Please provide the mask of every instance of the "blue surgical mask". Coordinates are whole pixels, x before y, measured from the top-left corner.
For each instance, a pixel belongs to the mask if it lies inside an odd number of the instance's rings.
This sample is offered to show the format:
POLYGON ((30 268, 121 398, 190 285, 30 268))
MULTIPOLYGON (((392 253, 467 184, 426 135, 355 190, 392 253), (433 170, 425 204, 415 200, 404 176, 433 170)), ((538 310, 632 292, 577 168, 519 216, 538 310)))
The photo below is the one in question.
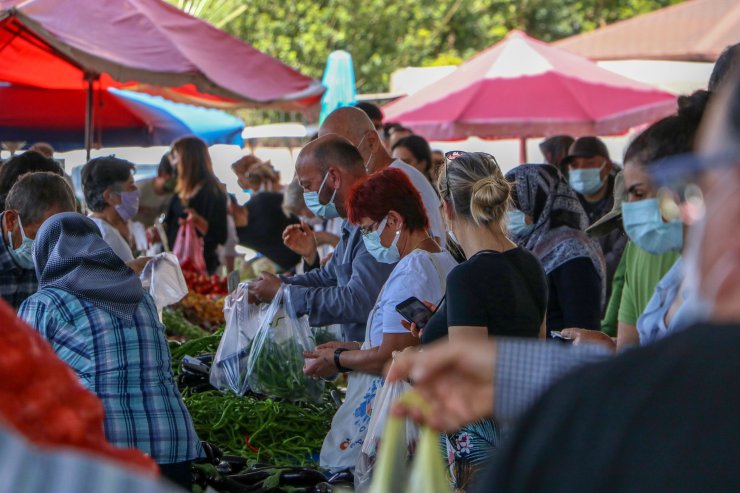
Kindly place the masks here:
POLYGON ((326 219, 331 219, 339 217, 339 214, 334 203, 335 197, 337 192, 336 188, 327 204, 321 204, 319 197, 328 178, 329 174, 327 172, 317 192, 304 192, 304 201, 307 207, 312 211, 314 215, 326 219))
POLYGON ((400 228, 396 232, 395 236, 390 247, 382 246, 380 237, 384 230, 387 223, 387 217, 380 224, 378 229, 362 236, 366 249, 378 262, 390 264, 398 262, 401 257, 397 245, 400 235, 400 228))
POLYGON ((255 191, 253 189, 249 188, 242 188, 243 192, 250 195, 251 196, 255 195, 255 191))
POLYGON ((21 221, 20 216, 18 216, 18 223, 22 238, 22 243, 16 250, 13 246, 13 241, 12 232, 8 231, 8 250, 11 256, 18 266, 24 269, 29 270, 34 268, 33 249, 34 245, 34 241, 26 236, 21 221))
POLYGON ((138 189, 135 190, 117 193, 121 198, 121 203, 114 206, 115 209, 119 216, 125 221, 129 221, 138 213, 139 207, 139 202, 140 194, 138 189))
POLYGON ((571 187, 579 194, 589 196, 599 191, 605 182, 601 177, 602 166, 598 168, 574 169, 569 171, 569 182, 571 187))
POLYGON ((652 254, 659 255, 671 251, 679 251, 683 243, 683 226, 680 220, 664 222, 661 216, 658 199, 653 198, 634 202, 626 202, 622 204, 622 219, 625 230, 630 239, 640 248, 652 254))
POLYGON ((513 236, 522 237, 529 235, 534 230, 534 224, 527 224, 525 220, 525 214, 521 211, 517 209, 507 211, 506 216, 506 221, 507 229, 513 236))

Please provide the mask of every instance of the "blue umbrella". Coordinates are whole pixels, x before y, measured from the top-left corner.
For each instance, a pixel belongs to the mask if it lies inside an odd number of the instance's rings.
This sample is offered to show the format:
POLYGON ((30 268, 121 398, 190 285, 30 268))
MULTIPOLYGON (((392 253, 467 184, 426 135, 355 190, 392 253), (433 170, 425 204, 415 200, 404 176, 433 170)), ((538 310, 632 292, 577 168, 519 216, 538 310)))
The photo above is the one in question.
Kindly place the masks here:
POLYGON ((350 54, 342 49, 331 53, 328 57, 326 66, 322 82, 326 89, 321 101, 322 107, 320 117, 320 123, 334 110, 341 107, 352 105, 357 102, 354 72, 352 58, 350 54))

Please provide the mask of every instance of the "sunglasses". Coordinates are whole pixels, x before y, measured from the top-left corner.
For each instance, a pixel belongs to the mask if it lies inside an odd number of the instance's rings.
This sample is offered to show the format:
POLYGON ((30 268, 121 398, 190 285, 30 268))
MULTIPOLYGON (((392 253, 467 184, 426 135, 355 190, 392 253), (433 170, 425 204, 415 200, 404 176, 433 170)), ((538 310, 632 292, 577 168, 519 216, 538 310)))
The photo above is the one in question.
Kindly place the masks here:
POLYGON ((499 166, 497 160, 493 155, 483 152, 469 152, 457 150, 455 150, 444 153, 445 161, 445 175, 447 195, 450 197, 452 197, 450 186, 449 177, 449 162, 453 161, 462 156, 471 155, 479 156, 483 156, 490 159, 494 162, 496 166, 499 166))

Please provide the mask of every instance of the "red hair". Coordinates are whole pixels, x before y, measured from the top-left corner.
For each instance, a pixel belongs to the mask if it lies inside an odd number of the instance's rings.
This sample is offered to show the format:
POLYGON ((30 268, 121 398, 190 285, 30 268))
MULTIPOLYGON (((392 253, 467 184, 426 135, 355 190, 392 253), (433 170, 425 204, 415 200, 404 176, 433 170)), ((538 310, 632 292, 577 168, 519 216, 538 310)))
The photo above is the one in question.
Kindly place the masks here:
POLYGON ((404 172, 395 168, 387 168, 369 176, 353 186, 347 201, 348 220, 354 224, 359 224, 361 219, 366 217, 376 221, 381 221, 392 209, 403 217, 405 225, 412 231, 429 228, 429 221, 420 194, 404 172))

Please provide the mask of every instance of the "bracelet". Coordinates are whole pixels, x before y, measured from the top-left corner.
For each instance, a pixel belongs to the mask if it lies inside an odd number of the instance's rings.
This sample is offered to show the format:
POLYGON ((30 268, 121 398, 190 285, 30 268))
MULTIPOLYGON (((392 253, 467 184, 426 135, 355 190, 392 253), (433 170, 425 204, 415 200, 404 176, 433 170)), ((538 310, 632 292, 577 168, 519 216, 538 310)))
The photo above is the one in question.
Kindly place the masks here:
POLYGON ((339 372, 349 372, 353 371, 351 369, 342 367, 340 363, 340 354, 345 351, 349 351, 348 350, 347 348, 337 348, 334 353, 334 363, 336 367, 339 372))

